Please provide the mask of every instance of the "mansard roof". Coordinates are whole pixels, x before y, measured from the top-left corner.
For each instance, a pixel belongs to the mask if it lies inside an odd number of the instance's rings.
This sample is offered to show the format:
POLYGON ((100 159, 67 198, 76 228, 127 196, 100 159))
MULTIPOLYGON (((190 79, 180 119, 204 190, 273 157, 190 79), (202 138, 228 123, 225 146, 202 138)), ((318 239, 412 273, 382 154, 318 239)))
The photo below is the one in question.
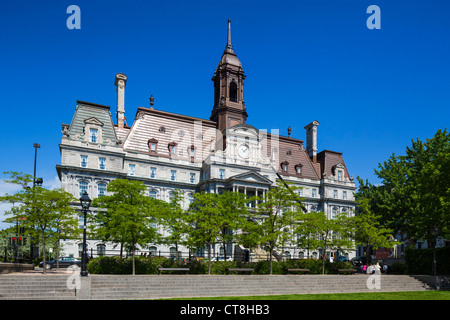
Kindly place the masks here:
POLYGON ((102 105, 83 101, 77 100, 77 106, 72 120, 68 130, 69 139, 79 139, 80 135, 84 135, 86 141, 88 133, 84 132, 85 124, 96 124, 102 127, 102 138, 114 145, 117 143, 117 138, 109 106, 102 105))

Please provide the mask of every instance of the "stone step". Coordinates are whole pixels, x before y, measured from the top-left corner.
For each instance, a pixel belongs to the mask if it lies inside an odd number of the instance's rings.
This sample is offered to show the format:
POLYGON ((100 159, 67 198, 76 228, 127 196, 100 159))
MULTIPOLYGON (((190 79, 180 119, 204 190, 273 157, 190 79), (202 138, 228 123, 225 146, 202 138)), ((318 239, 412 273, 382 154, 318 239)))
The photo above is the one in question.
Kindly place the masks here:
MULTIPOLYGON (((368 290, 366 282, 369 275, 350 275, 346 276, 326 275, 280 275, 274 276, 260 275, 123 275, 89 275, 91 299, 150 299, 174 297, 238 296, 317 293, 352 292, 372 292, 381 291, 385 292, 402 291, 421 291, 431 289, 421 281, 409 276, 399 276, 393 275, 381 276, 381 290, 368 290)), ((69 275, 37 276, 0 276, 0 300, 27 299, 43 300, 76 299, 76 290, 66 288, 69 275)))

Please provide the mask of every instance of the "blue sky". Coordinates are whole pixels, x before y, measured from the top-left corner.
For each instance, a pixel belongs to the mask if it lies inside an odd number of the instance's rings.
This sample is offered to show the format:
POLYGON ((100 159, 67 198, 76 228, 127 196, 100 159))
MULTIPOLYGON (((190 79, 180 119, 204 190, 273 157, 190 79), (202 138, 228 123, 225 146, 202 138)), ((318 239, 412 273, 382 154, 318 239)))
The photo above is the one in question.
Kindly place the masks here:
MULTIPOLYGON (((138 106, 149 106, 148 97, 153 93, 156 109, 209 119, 213 103, 213 85, 211 78, 226 44, 227 18, 232 20, 232 44, 247 76, 244 89, 249 124, 261 129, 279 129, 281 134, 287 135, 287 128, 291 125, 293 137, 306 140, 304 126, 314 120, 318 120, 318 148, 342 152, 351 175, 379 182, 374 175, 374 168, 393 153, 402 154, 413 138, 426 139, 448 126, 450 115, 450 18, 450 2, 442 0, 414 1, 315 0, 279 1, 83 1, 27 1, 17 0, 0 3, 0 57, 3 79, 1 87, 0 172, 14 170, 33 173, 34 151, 33 142, 42 144, 38 152, 37 175, 44 178, 46 187, 58 185, 55 166, 60 163, 61 123, 70 123, 78 100, 110 105, 114 116, 116 101, 114 75, 121 72, 128 76, 125 100, 126 116, 131 124, 138 106), (66 25, 67 7, 73 4, 81 8, 81 30, 69 30, 66 25), (368 6, 375 4, 381 8, 381 29, 369 30, 366 25, 368 6)), ((0 193, 9 190, 7 186, 0 185, 0 193)))

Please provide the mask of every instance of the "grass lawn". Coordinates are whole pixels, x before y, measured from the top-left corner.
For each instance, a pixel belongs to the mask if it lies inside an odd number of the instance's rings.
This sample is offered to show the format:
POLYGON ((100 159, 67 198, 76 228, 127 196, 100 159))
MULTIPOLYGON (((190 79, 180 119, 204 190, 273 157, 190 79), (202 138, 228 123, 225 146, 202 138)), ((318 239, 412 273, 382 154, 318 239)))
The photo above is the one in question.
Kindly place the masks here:
POLYGON ((348 293, 326 294, 301 294, 283 295, 261 296, 224 297, 208 297, 192 298, 172 299, 175 300, 450 300, 450 291, 440 291, 433 290, 429 291, 420 291, 398 292, 384 292, 362 293, 348 293))

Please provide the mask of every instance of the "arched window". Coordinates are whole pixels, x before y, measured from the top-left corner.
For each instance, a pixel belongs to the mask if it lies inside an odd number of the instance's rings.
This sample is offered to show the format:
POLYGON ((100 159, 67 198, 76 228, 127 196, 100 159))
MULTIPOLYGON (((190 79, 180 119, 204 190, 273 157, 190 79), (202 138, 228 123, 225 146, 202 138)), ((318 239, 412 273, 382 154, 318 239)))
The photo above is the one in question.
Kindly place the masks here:
POLYGON ((98 184, 98 195, 99 197, 107 195, 106 194, 107 185, 103 183, 99 183, 101 184, 98 184))
POLYGON ((84 181, 80 181, 79 184, 79 193, 80 197, 84 194, 85 190, 87 193, 88 189, 88 182, 84 181))
POLYGON ((235 102, 237 102, 237 85, 233 80, 230 84, 230 86, 229 91, 230 89, 229 95, 230 101, 235 102))
POLYGON ((155 190, 150 190, 149 193, 149 197, 155 199, 157 199, 157 191, 155 190))
POLYGON ((332 209, 332 213, 331 218, 334 219, 335 219, 337 214, 337 209, 338 211, 337 207, 333 207, 332 209))
POLYGON ((152 256, 157 256, 158 251, 157 248, 158 247, 152 246, 149 248, 149 255, 152 256))
POLYGON ((97 255, 100 256, 104 256, 106 253, 106 248, 105 244, 98 244, 97 247, 97 255))

